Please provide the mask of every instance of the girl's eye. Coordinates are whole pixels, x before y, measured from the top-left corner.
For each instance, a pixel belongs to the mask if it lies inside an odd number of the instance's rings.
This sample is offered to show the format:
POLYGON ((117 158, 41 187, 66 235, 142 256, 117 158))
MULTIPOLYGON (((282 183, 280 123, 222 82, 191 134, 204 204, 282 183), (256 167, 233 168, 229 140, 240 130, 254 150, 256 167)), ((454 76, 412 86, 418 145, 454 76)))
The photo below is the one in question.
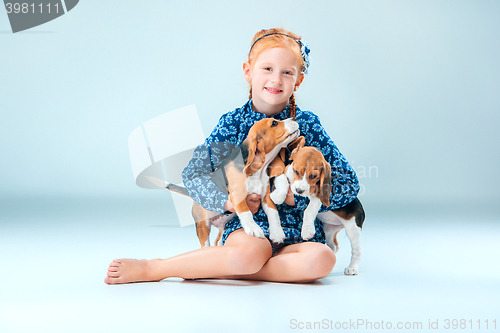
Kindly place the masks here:
POLYGON ((276 127, 278 124, 279 123, 275 120, 274 119, 271 125, 271 127, 276 127))
POLYGON ((272 71, 272 68, 268 67, 265 67, 264 70, 267 71, 272 71))
POLYGON ((293 72, 289 71, 285 71, 284 74, 287 75, 293 75, 293 72))

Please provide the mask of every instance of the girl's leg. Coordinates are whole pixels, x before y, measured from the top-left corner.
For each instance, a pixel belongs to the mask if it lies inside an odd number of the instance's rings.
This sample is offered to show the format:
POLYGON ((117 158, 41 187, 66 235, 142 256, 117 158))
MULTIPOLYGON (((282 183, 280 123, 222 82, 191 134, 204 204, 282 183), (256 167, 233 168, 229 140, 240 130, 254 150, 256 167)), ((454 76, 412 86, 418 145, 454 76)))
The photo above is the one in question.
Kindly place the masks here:
POLYGON ((286 246, 277 251, 258 272, 251 274, 226 276, 220 278, 235 279, 241 279, 260 280, 278 282, 289 282, 308 283, 327 276, 332 270, 336 262, 336 258, 331 248, 324 244, 312 242, 305 242, 286 246))
POLYGON ((216 246, 203 248, 167 259, 140 260, 130 259, 121 259, 113 260, 108 269, 107 276, 104 281, 108 284, 114 284, 144 281, 158 281, 170 277, 178 277, 187 279, 198 278, 211 278, 228 275, 251 274, 260 270, 272 254, 271 246, 268 240, 248 235, 241 229, 235 231, 230 234, 224 246, 216 246))

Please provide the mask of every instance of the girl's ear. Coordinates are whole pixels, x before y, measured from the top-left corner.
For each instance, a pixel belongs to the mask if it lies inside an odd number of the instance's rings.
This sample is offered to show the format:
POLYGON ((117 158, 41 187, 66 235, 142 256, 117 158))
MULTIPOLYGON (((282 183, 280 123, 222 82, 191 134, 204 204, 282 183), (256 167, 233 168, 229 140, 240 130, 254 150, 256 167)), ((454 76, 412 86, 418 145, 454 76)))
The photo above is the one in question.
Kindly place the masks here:
POLYGON ((249 62, 244 62, 243 65, 243 70, 245 78, 249 83, 251 80, 251 64, 250 66, 249 62))
POLYGON ((294 91, 297 91, 299 87, 302 83, 304 79, 304 74, 300 74, 300 75, 297 79, 294 89, 294 91))

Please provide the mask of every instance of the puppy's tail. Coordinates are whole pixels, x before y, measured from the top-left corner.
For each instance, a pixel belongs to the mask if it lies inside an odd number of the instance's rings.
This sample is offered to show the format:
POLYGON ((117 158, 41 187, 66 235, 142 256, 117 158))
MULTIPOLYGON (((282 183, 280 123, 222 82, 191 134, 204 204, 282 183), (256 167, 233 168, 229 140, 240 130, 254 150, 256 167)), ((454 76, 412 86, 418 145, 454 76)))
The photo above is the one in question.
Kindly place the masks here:
POLYGON ((190 196, 186 188, 181 186, 176 185, 171 183, 165 182, 165 188, 171 191, 185 196, 190 197, 190 196))
POLYGON ((190 196, 186 188, 178 185, 173 184, 157 178, 155 177, 146 176, 151 182, 161 188, 164 188, 176 193, 189 197, 191 197, 190 196))

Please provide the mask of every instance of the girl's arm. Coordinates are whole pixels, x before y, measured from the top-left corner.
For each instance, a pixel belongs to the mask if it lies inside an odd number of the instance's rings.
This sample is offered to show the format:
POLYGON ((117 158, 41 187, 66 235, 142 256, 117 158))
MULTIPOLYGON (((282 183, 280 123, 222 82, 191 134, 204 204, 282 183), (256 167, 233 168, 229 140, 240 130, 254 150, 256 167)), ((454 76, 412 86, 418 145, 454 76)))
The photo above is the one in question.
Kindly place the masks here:
POLYGON ((299 117, 300 129, 305 138, 305 146, 312 146, 318 148, 323 154, 327 162, 331 164, 332 186, 332 193, 330 197, 330 207, 321 206, 320 212, 326 212, 326 211, 343 207, 353 201, 356 197, 360 188, 358 180, 355 172, 341 153, 321 124, 319 118, 311 112, 303 111, 299 117))
POLYGON ((184 170, 182 174, 183 181, 192 199, 208 210, 221 213, 225 211, 224 206, 228 200, 228 193, 220 188, 224 188, 223 179, 218 179, 221 177, 214 177, 214 171, 219 167, 222 162, 232 151, 236 147, 237 135, 236 127, 228 121, 227 113, 221 117, 218 124, 204 143, 198 146, 195 150, 192 158, 184 170), (215 180, 219 186, 214 183, 214 178, 220 181, 215 180))

